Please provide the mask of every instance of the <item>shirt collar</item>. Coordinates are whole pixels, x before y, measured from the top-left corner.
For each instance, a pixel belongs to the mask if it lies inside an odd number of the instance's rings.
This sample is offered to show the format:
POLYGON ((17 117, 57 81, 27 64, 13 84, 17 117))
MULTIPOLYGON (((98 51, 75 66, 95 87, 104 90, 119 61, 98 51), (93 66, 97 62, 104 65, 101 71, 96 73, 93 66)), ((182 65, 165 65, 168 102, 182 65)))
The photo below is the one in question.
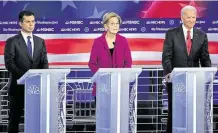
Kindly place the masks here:
POLYGON ((33 37, 32 33, 29 35, 26 33, 22 31, 21 32, 21 33, 24 39, 26 40, 28 36, 32 37, 29 39, 33 39, 33 37))
MULTIPOLYGON (((182 26, 184 33, 187 33, 188 29, 184 26, 184 23, 182 26)), ((191 28, 190 31, 190 33, 193 33, 193 28, 191 28)))

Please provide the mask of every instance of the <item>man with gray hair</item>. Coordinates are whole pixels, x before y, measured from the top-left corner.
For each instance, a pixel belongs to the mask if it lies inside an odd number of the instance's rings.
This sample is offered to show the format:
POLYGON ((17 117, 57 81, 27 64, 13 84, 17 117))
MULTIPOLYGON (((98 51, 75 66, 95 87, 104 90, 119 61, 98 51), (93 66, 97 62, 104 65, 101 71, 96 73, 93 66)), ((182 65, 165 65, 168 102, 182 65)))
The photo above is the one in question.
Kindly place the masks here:
MULTIPOLYGON (((189 5, 184 7, 183 7, 181 11, 181 19, 183 23, 183 24, 178 27, 171 29, 166 33, 166 37, 164 43, 162 57, 162 63, 166 82, 168 82, 170 78, 170 74, 172 71, 174 67, 199 67, 201 63, 201 67, 209 67, 211 66, 211 62, 208 50, 208 41, 206 33, 198 29, 194 28, 195 22, 196 24, 196 19, 197 11, 195 7, 189 5)), ((172 85, 171 83, 167 83, 168 99, 168 114, 167 129, 167 133, 172 133, 172 85)))

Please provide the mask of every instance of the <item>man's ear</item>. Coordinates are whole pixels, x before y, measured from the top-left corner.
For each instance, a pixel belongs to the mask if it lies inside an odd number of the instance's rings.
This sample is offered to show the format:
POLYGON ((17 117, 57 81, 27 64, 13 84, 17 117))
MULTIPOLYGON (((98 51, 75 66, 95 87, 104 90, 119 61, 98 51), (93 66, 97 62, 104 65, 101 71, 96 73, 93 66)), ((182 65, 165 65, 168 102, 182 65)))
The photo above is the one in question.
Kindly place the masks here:
POLYGON ((22 26, 22 22, 19 22, 19 25, 22 26))

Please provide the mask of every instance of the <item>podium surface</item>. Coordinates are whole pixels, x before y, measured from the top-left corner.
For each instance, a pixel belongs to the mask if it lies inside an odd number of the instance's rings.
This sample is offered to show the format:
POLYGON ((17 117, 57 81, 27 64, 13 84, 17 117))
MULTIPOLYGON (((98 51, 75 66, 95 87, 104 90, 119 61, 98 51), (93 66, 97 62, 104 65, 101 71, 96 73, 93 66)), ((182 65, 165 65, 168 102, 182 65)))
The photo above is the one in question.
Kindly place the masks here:
POLYGON ((96 87, 97 85, 96 92, 97 90, 96 97, 96 133, 136 133, 137 128, 137 89, 138 81, 137 79, 142 70, 141 68, 100 68, 95 74, 92 78, 92 82, 96 82, 96 87))
POLYGON ((174 68, 174 69, 171 74, 172 89, 173 99, 172 104, 173 110, 172 114, 173 120, 173 133, 212 133, 213 131, 213 82, 215 74, 218 68, 212 67, 208 68, 174 68))
POLYGON ((66 129, 66 82, 61 84, 59 82, 63 79, 67 80, 66 79, 67 74, 70 73, 70 69, 33 69, 35 70, 30 70, 23 75, 17 82, 19 84, 24 84, 25 86, 25 102, 24 109, 25 107, 25 112, 24 117, 25 115, 24 124, 25 122, 24 132, 27 133, 65 133, 66 129))

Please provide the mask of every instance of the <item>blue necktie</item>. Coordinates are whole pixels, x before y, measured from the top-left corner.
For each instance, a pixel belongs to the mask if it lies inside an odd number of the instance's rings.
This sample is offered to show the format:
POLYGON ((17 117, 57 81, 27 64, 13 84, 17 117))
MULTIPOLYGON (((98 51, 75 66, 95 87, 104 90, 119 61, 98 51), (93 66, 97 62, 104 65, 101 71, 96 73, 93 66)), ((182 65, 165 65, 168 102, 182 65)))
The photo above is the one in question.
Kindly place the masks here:
POLYGON ((32 56, 32 45, 30 40, 31 36, 29 36, 27 37, 27 41, 28 51, 31 58, 32 56))

